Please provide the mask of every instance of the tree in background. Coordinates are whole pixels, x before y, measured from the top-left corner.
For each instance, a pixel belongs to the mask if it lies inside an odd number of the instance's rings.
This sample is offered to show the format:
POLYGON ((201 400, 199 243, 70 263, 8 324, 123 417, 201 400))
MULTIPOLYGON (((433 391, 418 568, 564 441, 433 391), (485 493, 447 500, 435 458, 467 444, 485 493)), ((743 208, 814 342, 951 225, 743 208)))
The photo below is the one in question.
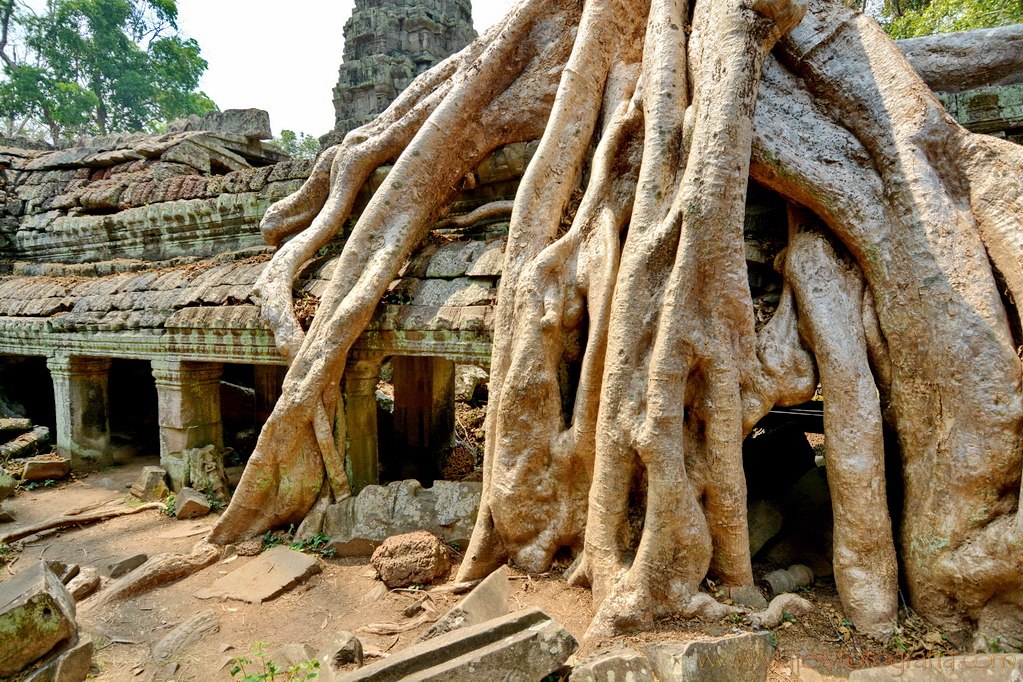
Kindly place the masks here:
POLYGON ((895 38, 906 38, 933 34, 994 27, 1023 22, 1023 2, 1019 0, 886 0, 880 20, 890 35, 895 38))
POLYGON ((32 120, 45 127, 54 142, 85 134, 150 130, 159 122, 216 109, 216 105, 196 88, 208 64, 201 56, 198 43, 179 34, 177 27, 177 8, 175 0, 48 0, 45 10, 38 13, 16 0, 0 0, 0 59, 3 63, 4 80, 0 84, 0 115, 10 120, 32 120))
POLYGON ((296 133, 290 130, 282 130, 281 134, 273 139, 273 143, 295 159, 313 159, 319 154, 321 147, 320 143, 318 139, 305 133, 296 133))

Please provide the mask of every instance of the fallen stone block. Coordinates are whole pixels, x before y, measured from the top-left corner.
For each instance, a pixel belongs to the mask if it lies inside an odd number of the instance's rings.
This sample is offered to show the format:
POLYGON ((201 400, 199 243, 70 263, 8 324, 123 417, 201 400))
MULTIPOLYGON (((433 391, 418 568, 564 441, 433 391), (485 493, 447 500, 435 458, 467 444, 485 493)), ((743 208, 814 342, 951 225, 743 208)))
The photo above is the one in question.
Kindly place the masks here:
POLYGON ((216 615, 208 611, 199 614, 183 622, 174 628, 152 647, 152 657, 158 664, 165 665, 175 658, 179 656, 196 644, 205 636, 219 631, 219 622, 216 615))
POLYGON ((50 443, 50 435, 48 427, 36 427, 31 432, 23 434, 7 442, 0 445, 0 460, 30 457, 46 450, 50 443))
POLYGON ((171 493, 167 483, 167 473, 164 468, 153 466, 148 466, 143 468, 141 473, 130 489, 131 495, 145 502, 155 502, 162 501, 171 493))
POLYGON ((81 569, 79 565, 75 564, 67 564, 55 560, 46 562, 50 569, 58 578, 62 584, 67 585, 80 573, 81 569))
POLYGON ((317 657, 321 665, 321 670, 336 673, 340 672, 347 666, 355 665, 361 667, 364 661, 364 653, 362 644, 358 637, 351 632, 343 631, 335 634, 328 644, 322 648, 317 657))
POLYGON ((64 651, 52 657, 47 663, 24 678, 24 682, 82 682, 87 679, 91 671, 94 644, 90 637, 85 636, 64 651))
POLYGON ((126 575, 144 564, 148 559, 147 554, 138 554, 127 557, 124 557, 110 562, 101 567, 101 573, 112 579, 117 579, 126 575))
POLYGON ((650 661, 646 655, 632 648, 625 648, 597 655, 574 667, 569 678, 569 682, 654 682, 653 669, 650 661))
POLYGON ((67 585, 67 589, 77 603, 82 601, 93 594, 100 587, 101 581, 101 577, 96 569, 87 567, 81 570, 79 574, 70 581, 67 585))
POLYGON ((210 513, 211 506, 205 494, 191 488, 185 487, 175 497, 175 518, 180 520, 203 517, 210 513))
POLYGON ((372 554, 371 562, 389 589, 408 587, 414 585, 427 585, 440 578, 445 577, 450 569, 450 550, 441 539, 426 531, 421 531, 389 538, 372 554))
POLYGON ((28 482, 40 482, 48 480, 61 480, 67 477, 70 473, 70 460, 61 458, 62 459, 30 459, 25 462, 22 474, 23 481, 28 482))
POLYGON ((366 486, 357 497, 351 497, 329 507, 324 514, 322 532, 333 538, 327 549, 334 549, 337 556, 370 556, 375 548, 389 537, 422 530, 429 531, 446 542, 466 546, 472 533, 481 498, 482 484, 477 482, 460 482, 438 481, 430 488, 424 488, 417 480, 397 481, 386 486, 366 486))
POLYGON ((415 645, 356 671, 335 677, 338 682, 380 682, 409 679, 419 682, 477 682, 481 680, 503 680, 529 682, 541 680, 561 667, 579 645, 570 633, 540 610, 532 609, 515 613, 483 624, 454 631, 415 645))
POLYGON ((907 660, 885 667, 856 670, 850 675, 849 682, 886 682, 890 681, 915 682, 1015 682, 1023 678, 1023 655, 1017 654, 1001 653, 997 654, 982 654, 935 658, 918 660, 907 660))
POLYGON ((221 578, 209 587, 197 591, 193 595, 200 599, 231 599, 256 604, 271 600, 296 586, 322 570, 315 558, 283 546, 278 546, 271 549, 254 559, 244 566, 221 578))
POLYGON ((458 604, 449 611, 420 637, 418 641, 425 641, 463 627, 478 625, 507 614, 510 588, 507 568, 502 566, 478 585, 458 604))
POLYGON ((683 642, 661 642, 640 647, 649 659, 656 678, 660 680, 684 680, 688 682, 765 682, 774 651, 770 632, 758 632, 706 640, 683 642))
POLYGON ((11 676, 24 670, 61 644, 72 640, 77 632, 74 601, 64 586, 42 561, 0 584, 0 678, 11 676))

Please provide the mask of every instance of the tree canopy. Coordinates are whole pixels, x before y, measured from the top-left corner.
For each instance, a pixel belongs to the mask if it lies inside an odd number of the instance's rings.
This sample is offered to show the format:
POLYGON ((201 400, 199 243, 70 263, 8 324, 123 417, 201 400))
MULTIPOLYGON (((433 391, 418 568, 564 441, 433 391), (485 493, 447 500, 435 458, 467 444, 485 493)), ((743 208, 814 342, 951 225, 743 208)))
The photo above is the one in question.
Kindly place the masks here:
POLYGON ((320 151, 321 145, 316 137, 301 132, 297 133, 290 130, 282 130, 280 136, 274 138, 272 142, 295 159, 312 159, 316 157, 320 151))
POLYGON ((197 42, 182 35, 177 28, 177 8, 175 0, 49 0, 44 11, 37 12, 16 0, 0 0, 0 49, 4 78, 0 85, 0 115, 10 119, 29 119, 45 126, 53 142, 81 135, 154 129, 159 122, 216 109, 216 105, 198 89, 199 80, 207 67, 197 42))
POLYGON ((1018 0, 886 0, 881 21, 892 38, 905 38, 983 28, 990 28, 1023 22, 1023 3, 1018 0))

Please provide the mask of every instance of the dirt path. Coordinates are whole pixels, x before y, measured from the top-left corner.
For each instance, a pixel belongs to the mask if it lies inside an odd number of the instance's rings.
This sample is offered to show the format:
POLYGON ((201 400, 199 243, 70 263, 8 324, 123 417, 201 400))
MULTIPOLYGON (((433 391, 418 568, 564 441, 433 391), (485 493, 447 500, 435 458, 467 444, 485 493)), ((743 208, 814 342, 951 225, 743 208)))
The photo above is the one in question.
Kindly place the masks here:
MULTIPOLYGON (((181 581, 126 602, 94 610, 87 599, 79 605, 79 624, 96 639, 99 650, 94 659, 94 679, 110 681, 157 680, 205 681, 230 679, 228 660, 249 653, 253 644, 264 642, 269 652, 292 643, 307 644, 317 650, 341 630, 355 631, 372 623, 405 622, 404 609, 422 595, 409 592, 388 592, 366 559, 319 559, 323 571, 301 586, 264 605, 197 600, 192 594, 253 559, 236 556, 181 581), (177 659, 178 671, 170 676, 151 659, 150 648, 179 623, 207 609, 217 615, 220 628, 177 659)), ((41 534, 27 539, 14 560, 1 570, 5 579, 42 558, 98 568, 113 560, 139 553, 188 552, 213 524, 213 518, 178 522, 154 510, 82 528, 41 534)), ((860 655, 879 655, 878 646, 855 636, 843 640, 841 610, 833 589, 819 587, 807 594, 817 607, 815 613, 777 630, 779 649, 770 675, 773 680, 820 679, 807 672, 797 676, 791 658, 799 653, 823 659, 846 677, 860 655)), ((140 459, 57 486, 21 492, 4 506, 16 514, 16 525, 41 521, 75 508, 124 501, 128 487, 145 465, 157 464, 154 459, 140 459)), ((580 640, 593 614, 589 590, 570 587, 552 576, 529 576, 513 571, 511 607, 541 607, 580 640)), ((687 639, 705 634, 720 635, 748 627, 739 622, 698 623, 690 622, 661 622, 658 632, 644 634, 636 640, 687 639)), ((427 626, 389 637, 357 632, 366 647, 391 652, 409 645, 427 626)), ((430 597, 441 615, 461 598, 449 594, 434 594, 430 597)), ((579 653, 586 654, 616 642, 588 643, 579 653)))

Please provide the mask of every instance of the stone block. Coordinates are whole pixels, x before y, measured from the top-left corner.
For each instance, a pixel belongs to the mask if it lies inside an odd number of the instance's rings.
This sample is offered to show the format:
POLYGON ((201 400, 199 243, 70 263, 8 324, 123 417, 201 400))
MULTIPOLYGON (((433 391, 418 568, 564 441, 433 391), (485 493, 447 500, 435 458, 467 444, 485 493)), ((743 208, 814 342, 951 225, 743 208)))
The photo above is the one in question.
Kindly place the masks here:
POLYGON ((507 567, 502 566, 479 584, 458 604, 449 611, 420 637, 418 641, 425 641, 457 629, 481 624, 488 621, 508 614, 509 582, 507 567))
POLYGON ((625 648, 597 655, 574 667, 568 682, 654 682, 653 670, 650 661, 646 655, 632 648, 625 648))
POLYGON ((69 647, 64 651, 54 656, 44 665, 24 678, 24 682, 83 682, 90 675, 94 648, 92 637, 85 636, 79 639, 77 643, 69 647))
POLYGON ((42 561, 0 584, 0 678, 12 676, 24 670, 61 644, 72 640, 77 634, 74 601, 65 587, 42 561))
POLYGON ((343 631, 335 634, 327 645, 322 648, 317 656, 322 670, 328 673, 336 673, 348 666, 354 665, 361 667, 364 661, 364 655, 362 643, 352 632, 343 631))
POLYGON ((178 657, 208 635, 219 631, 219 621, 214 613, 207 611, 199 614, 179 624, 152 647, 152 657, 157 663, 166 664, 178 657))
POLYGON ((147 554, 138 554, 118 559, 108 563, 101 568, 101 572, 108 577, 112 579, 117 579, 126 575, 144 564, 148 559, 147 554))
POLYGON ((774 653, 771 632, 760 632, 743 634, 713 639, 684 642, 663 642, 640 647, 650 661, 656 678, 662 680, 684 680, 688 682, 764 682, 774 653))
POLYGON ((17 485, 15 480, 9 474, 2 470, 0 470, 0 501, 5 500, 13 495, 17 485))
POLYGON ((908 660, 886 667, 857 670, 850 675, 849 682, 1015 682, 1023 678, 1023 655, 1002 653, 969 655, 918 660, 908 660))
POLYGON ((179 519, 187 519, 203 517, 211 512, 211 506, 205 494, 188 487, 182 489, 175 497, 175 518, 179 519))
POLYGON ((446 576, 451 567, 450 549, 440 538, 426 531, 420 531, 388 538, 374 552, 370 560, 389 589, 408 587, 414 585, 426 585, 446 576))
POLYGON ((578 646, 572 635, 540 610, 529 609, 475 626, 454 631, 431 640, 419 643, 363 668, 335 677, 340 682, 379 682, 408 679, 420 682, 476 682, 480 680, 503 680, 529 682, 541 680, 561 667, 578 646))
POLYGON ((369 556, 377 546, 389 537, 419 530, 429 531, 449 543, 467 544, 472 532, 480 502, 482 487, 481 483, 438 481, 430 488, 425 488, 416 480, 394 482, 386 486, 367 486, 355 498, 348 498, 328 508, 324 518, 323 532, 332 537, 331 547, 337 550, 338 555, 351 556, 369 556))
POLYGON ((131 488, 130 492, 135 497, 145 502, 161 501, 171 493, 167 483, 167 471, 161 467, 147 466, 143 470, 131 488))
POLYGON ((100 575, 96 569, 86 567, 75 577, 67 584, 67 588, 75 601, 80 602, 90 596, 100 587, 101 581, 100 575))
POLYGON ((0 418, 0 433, 7 435, 11 433, 17 434, 29 431, 33 428, 32 420, 25 418, 0 418))
POLYGON ((247 564, 218 580, 212 586, 196 591, 195 596, 200 599, 231 599, 256 604, 268 601, 291 589, 322 570, 316 559, 283 546, 279 546, 271 549, 251 561, 247 564))
POLYGON ((13 439, 0 445, 0 460, 28 457, 47 450, 50 444, 50 432, 47 427, 37 426, 31 432, 20 435, 13 439))
POLYGON ((272 651, 268 656, 268 660, 272 661, 283 670, 287 671, 294 667, 299 666, 308 661, 314 661, 317 657, 316 650, 307 644, 297 643, 292 643, 272 651))
POLYGON ((67 477, 70 473, 70 460, 66 459, 32 459, 25 462, 22 474, 22 479, 26 482, 40 482, 48 480, 61 480, 67 477))

